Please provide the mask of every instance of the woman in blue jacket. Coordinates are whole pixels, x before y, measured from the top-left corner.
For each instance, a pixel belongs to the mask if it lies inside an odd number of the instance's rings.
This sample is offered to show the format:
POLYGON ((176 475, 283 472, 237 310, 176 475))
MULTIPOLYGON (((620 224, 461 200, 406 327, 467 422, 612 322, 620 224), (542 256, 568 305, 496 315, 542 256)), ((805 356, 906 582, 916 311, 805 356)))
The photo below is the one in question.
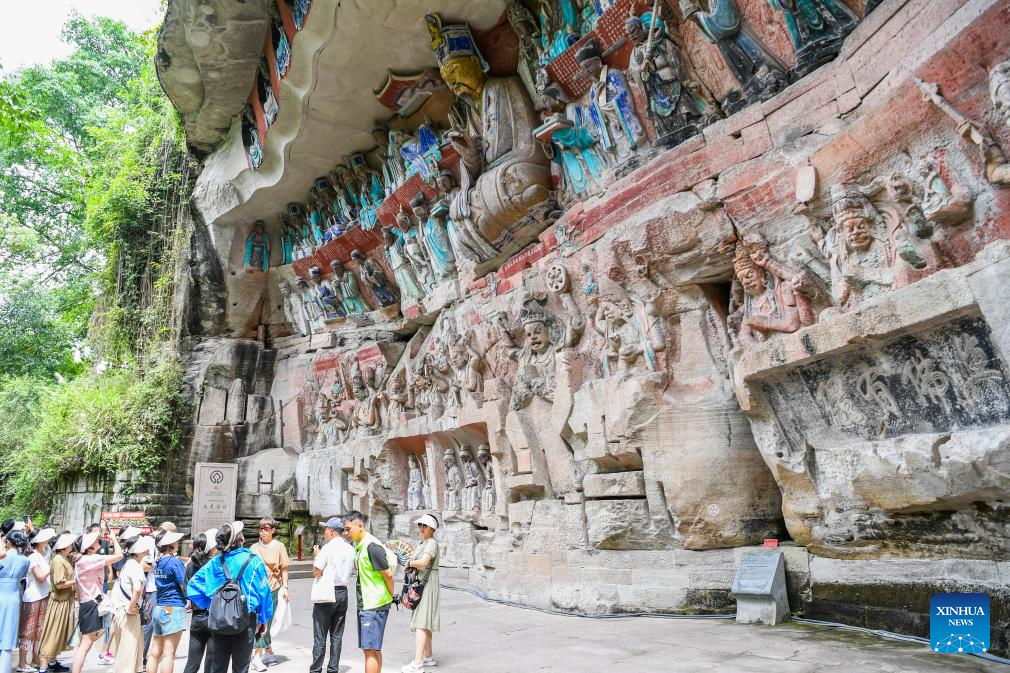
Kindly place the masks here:
POLYGON ((221 528, 217 535, 217 546, 221 553, 212 561, 207 563, 193 576, 187 587, 187 596, 194 606, 201 609, 208 609, 214 594, 226 583, 225 566, 231 578, 237 579, 249 612, 247 628, 243 632, 233 636, 212 633, 207 652, 207 673, 227 673, 230 662, 233 673, 248 673, 255 636, 264 635, 273 611, 272 599, 265 566, 261 559, 244 547, 243 524, 237 521, 221 528))

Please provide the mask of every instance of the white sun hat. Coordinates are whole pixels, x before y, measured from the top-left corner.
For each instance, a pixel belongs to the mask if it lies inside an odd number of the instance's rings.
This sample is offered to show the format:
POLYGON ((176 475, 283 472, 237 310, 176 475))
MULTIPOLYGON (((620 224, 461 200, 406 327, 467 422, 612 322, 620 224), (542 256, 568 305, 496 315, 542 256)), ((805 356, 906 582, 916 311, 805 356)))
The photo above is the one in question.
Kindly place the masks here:
POLYGON ((30 539, 30 544, 33 545, 51 541, 57 535, 55 530, 51 528, 46 528, 38 531, 35 536, 30 539))
POLYGON ((53 545, 53 549, 57 551, 64 549, 72 545, 77 538, 71 533, 66 533, 61 535, 60 535, 53 545))
POLYGON ((93 532, 84 534, 81 538, 81 551, 83 552, 89 549, 98 541, 99 537, 99 532, 93 532))
POLYGON ((216 540, 218 532, 218 528, 214 528, 207 530, 204 534, 206 538, 206 542, 204 546, 204 552, 209 553, 216 547, 216 540))
POLYGON ((155 543, 153 538, 149 536, 141 536, 131 547, 128 552, 130 555, 145 554, 149 554, 155 552, 155 543))
POLYGON ((184 533, 174 532, 169 532, 164 534, 158 544, 159 547, 170 545, 177 543, 184 537, 184 533))
POLYGON ((435 530, 436 530, 440 527, 436 518, 430 514, 425 514, 418 518, 415 524, 423 524, 435 530))

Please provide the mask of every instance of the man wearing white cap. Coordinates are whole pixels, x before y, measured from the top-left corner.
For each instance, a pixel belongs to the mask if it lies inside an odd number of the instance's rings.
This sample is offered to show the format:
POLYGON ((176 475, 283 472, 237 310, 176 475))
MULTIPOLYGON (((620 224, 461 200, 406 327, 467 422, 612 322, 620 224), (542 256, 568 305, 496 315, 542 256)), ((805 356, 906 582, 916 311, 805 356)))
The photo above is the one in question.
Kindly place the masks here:
POLYGON ((313 606, 313 658, 309 669, 310 673, 321 673, 326 649, 326 642, 330 642, 330 657, 327 673, 338 673, 342 646, 342 637, 348 604, 347 586, 353 571, 355 555, 354 550, 343 537, 344 523, 339 517, 332 517, 322 525, 325 542, 323 547, 314 547, 313 573, 315 577, 312 594, 313 606))

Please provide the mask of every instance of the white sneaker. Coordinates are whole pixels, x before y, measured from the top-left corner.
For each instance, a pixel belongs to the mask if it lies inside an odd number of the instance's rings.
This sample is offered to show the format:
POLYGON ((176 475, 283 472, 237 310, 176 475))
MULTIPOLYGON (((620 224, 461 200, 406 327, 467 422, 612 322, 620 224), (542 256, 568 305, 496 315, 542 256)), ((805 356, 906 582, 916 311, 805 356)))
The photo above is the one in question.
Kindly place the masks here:
POLYGON ((438 665, 434 657, 428 657, 423 660, 423 665, 427 667, 434 667, 438 665))
POLYGON ((261 657, 262 663, 267 666, 279 664, 280 662, 274 654, 269 652, 265 652, 261 657))
POLYGON ((253 657, 250 665, 253 670, 258 672, 262 672, 267 670, 266 666, 265 666, 260 657, 253 657))
POLYGON ((424 670, 423 665, 419 665, 412 661, 401 668, 401 673, 423 673, 424 670))

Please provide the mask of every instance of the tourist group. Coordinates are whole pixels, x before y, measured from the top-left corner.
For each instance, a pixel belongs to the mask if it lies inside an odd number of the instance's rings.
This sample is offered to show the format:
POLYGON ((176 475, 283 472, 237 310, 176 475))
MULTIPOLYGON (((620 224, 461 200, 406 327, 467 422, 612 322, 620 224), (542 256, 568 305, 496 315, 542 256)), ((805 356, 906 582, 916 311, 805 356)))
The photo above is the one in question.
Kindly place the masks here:
MULTIPOLYGON (((284 660, 274 654, 272 637, 291 624, 291 599, 288 589, 289 556, 285 545, 275 537, 279 523, 269 516, 259 521, 258 540, 247 548, 243 522, 238 521, 194 535, 188 542, 171 521, 153 530, 129 526, 114 532, 104 523, 92 525, 82 534, 35 526, 29 521, 6 520, 0 527, 0 673, 11 673, 15 649, 18 655, 16 673, 81 672, 95 650, 94 662, 117 673, 174 673, 174 663, 184 632, 189 634, 185 672, 232 673, 262 672, 284 660), (66 664, 58 659, 67 652, 66 664)), ((382 671, 382 645, 389 611, 393 606, 409 608, 416 641, 415 658, 400 670, 415 673, 436 665, 432 652, 432 632, 440 630, 439 547, 433 536, 439 524, 435 516, 423 515, 417 523, 421 543, 415 547, 405 543, 385 544, 367 532, 363 514, 353 511, 322 523, 324 545, 314 547, 312 591, 313 651, 310 673, 322 673, 328 641, 330 652, 326 673, 338 673, 345 620, 352 590, 356 596, 359 646, 364 652, 365 673, 382 671), (404 570, 401 592, 395 592, 394 573, 400 565, 404 570)))

